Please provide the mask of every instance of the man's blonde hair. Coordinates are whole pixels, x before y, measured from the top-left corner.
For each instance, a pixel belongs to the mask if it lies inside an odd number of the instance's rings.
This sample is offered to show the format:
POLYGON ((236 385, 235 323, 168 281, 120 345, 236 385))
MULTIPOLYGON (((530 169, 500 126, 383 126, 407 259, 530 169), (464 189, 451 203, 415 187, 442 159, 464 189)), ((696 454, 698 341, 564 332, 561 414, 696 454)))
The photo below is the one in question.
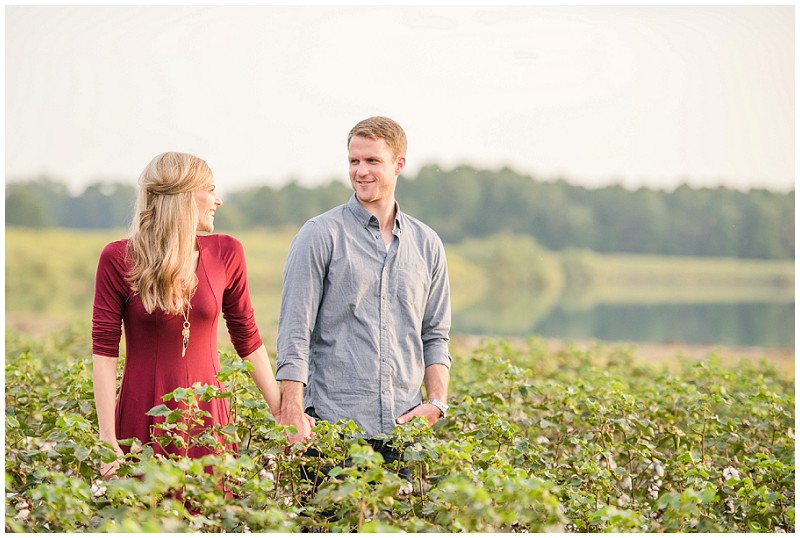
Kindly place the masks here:
POLYGON ((127 278, 134 292, 138 294, 147 312, 152 313, 157 307, 169 314, 180 314, 187 309, 198 282, 192 263, 192 256, 196 241, 198 213, 193 193, 198 190, 208 188, 213 184, 213 174, 205 161, 188 153, 166 152, 155 157, 145 168, 139 178, 139 189, 128 244, 128 253, 133 263, 127 278))
POLYGON ((347 138, 348 150, 351 139, 355 136, 376 140, 383 139, 393 154, 395 161, 400 157, 405 157, 407 149, 407 141, 405 133, 401 126, 396 122, 388 117, 380 116, 375 116, 358 122, 351 130, 347 138))

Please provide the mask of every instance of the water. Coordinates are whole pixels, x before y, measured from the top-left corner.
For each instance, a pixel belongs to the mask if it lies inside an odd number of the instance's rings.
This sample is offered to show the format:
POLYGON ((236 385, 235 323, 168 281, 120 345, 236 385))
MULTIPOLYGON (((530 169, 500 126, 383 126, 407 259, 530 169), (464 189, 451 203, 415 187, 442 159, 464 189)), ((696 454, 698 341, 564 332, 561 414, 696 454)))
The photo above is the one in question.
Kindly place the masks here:
POLYGON ((475 307, 453 312, 453 332, 526 337, 534 334, 548 338, 581 340, 620 341, 768 347, 775 348, 793 348, 795 327, 794 302, 777 303, 773 302, 698 304, 600 304, 587 309, 574 309, 558 306, 545 311, 537 311, 535 303, 529 302, 529 313, 520 308, 520 300, 516 299, 509 304, 500 302, 490 305, 482 304, 483 314, 475 307))

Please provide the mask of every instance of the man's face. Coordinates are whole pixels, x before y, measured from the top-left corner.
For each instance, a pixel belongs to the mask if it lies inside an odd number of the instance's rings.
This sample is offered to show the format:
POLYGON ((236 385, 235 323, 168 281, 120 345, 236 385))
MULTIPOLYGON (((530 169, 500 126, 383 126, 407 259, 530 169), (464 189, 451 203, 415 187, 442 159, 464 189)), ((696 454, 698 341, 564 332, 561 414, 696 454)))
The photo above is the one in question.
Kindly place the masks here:
POLYGON ((359 200, 364 203, 375 203, 381 201, 393 201, 397 177, 403 169, 405 162, 405 157, 401 156, 395 159, 392 152, 383 139, 376 140, 358 136, 353 136, 350 141, 348 154, 349 160, 349 173, 352 186, 359 200))

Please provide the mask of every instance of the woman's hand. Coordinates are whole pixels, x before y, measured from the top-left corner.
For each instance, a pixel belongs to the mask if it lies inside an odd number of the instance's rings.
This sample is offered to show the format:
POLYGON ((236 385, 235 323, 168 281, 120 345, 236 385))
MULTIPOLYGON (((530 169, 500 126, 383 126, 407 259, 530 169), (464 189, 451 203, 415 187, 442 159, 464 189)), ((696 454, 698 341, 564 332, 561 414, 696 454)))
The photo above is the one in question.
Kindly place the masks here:
POLYGON ((111 445, 117 456, 116 460, 106 463, 101 461, 100 472, 101 478, 106 479, 114 477, 124 457, 124 453, 116 442, 111 445))

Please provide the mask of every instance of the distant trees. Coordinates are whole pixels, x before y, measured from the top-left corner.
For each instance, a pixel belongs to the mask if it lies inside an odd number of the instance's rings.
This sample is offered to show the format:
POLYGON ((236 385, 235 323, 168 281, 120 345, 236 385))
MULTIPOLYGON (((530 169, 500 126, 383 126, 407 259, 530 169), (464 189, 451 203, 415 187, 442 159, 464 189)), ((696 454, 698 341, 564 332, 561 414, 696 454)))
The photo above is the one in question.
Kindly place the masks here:
POLYGON ((7 194, 5 202, 5 210, 6 222, 13 225, 34 228, 39 228, 51 226, 53 222, 40 199, 35 197, 33 193, 27 190, 18 189, 7 194))
MULTIPOLYGON (((352 192, 350 188, 341 182, 332 182, 325 186, 310 188, 304 187, 295 182, 291 182, 279 189, 267 186, 252 188, 230 194, 225 197, 226 209, 235 209, 237 214, 237 227, 243 228, 260 227, 280 228, 290 226, 299 227, 310 218, 343 203, 352 192)), ((221 210, 218 214, 225 213, 221 210)))
POLYGON ((68 228, 88 229, 117 228, 127 227, 130 222, 136 191, 134 186, 126 183, 96 183, 89 186, 78 196, 71 195, 65 185, 46 177, 42 177, 26 182, 6 184, 6 225, 34 227, 52 226, 68 228))
MULTIPOLYGON (((507 233, 532 236, 536 243, 549 250, 583 249, 606 252, 777 259, 794 258, 794 192, 778 193, 765 190, 739 191, 726 188, 694 188, 684 185, 671 192, 642 188, 632 191, 619 186, 591 189, 572 185, 563 180, 543 182, 505 168, 492 171, 463 166, 445 171, 434 165, 423 167, 415 178, 400 176, 396 194, 402 209, 433 227, 447 243, 507 233)), ((30 182, 8 184, 6 188, 6 224, 12 226, 54 226, 78 228, 126 227, 129 222, 136 188, 122 183, 92 185, 78 196, 70 195, 64 186, 45 177, 30 182)), ((217 214, 217 229, 230 229, 298 227, 309 218, 345 202, 352 192, 348 184, 332 180, 328 185, 311 188, 292 182, 280 188, 266 186, 243 189, 226 195, 224 210, 217 214)))
POLYGON ((558 251, 573 248, 605 252, 738 257, 747 258, 794 258, 794 192, 780 193, 763 190, 743 192, 726 188, 694 188, 684 185, 671 192, 642 188, 632 191, 619 186, 591 189, 571 185, 564 181, 540 182, 507 169, 491 172, 462 167, 443 172, 434 166, 421 169, 416 179, 399 178, 398 197, 404 209, 422 219, 436 229, 445 241, 458 242, 468 237, 483 237, 502 232, 530 234, 545 248, 558 251))

